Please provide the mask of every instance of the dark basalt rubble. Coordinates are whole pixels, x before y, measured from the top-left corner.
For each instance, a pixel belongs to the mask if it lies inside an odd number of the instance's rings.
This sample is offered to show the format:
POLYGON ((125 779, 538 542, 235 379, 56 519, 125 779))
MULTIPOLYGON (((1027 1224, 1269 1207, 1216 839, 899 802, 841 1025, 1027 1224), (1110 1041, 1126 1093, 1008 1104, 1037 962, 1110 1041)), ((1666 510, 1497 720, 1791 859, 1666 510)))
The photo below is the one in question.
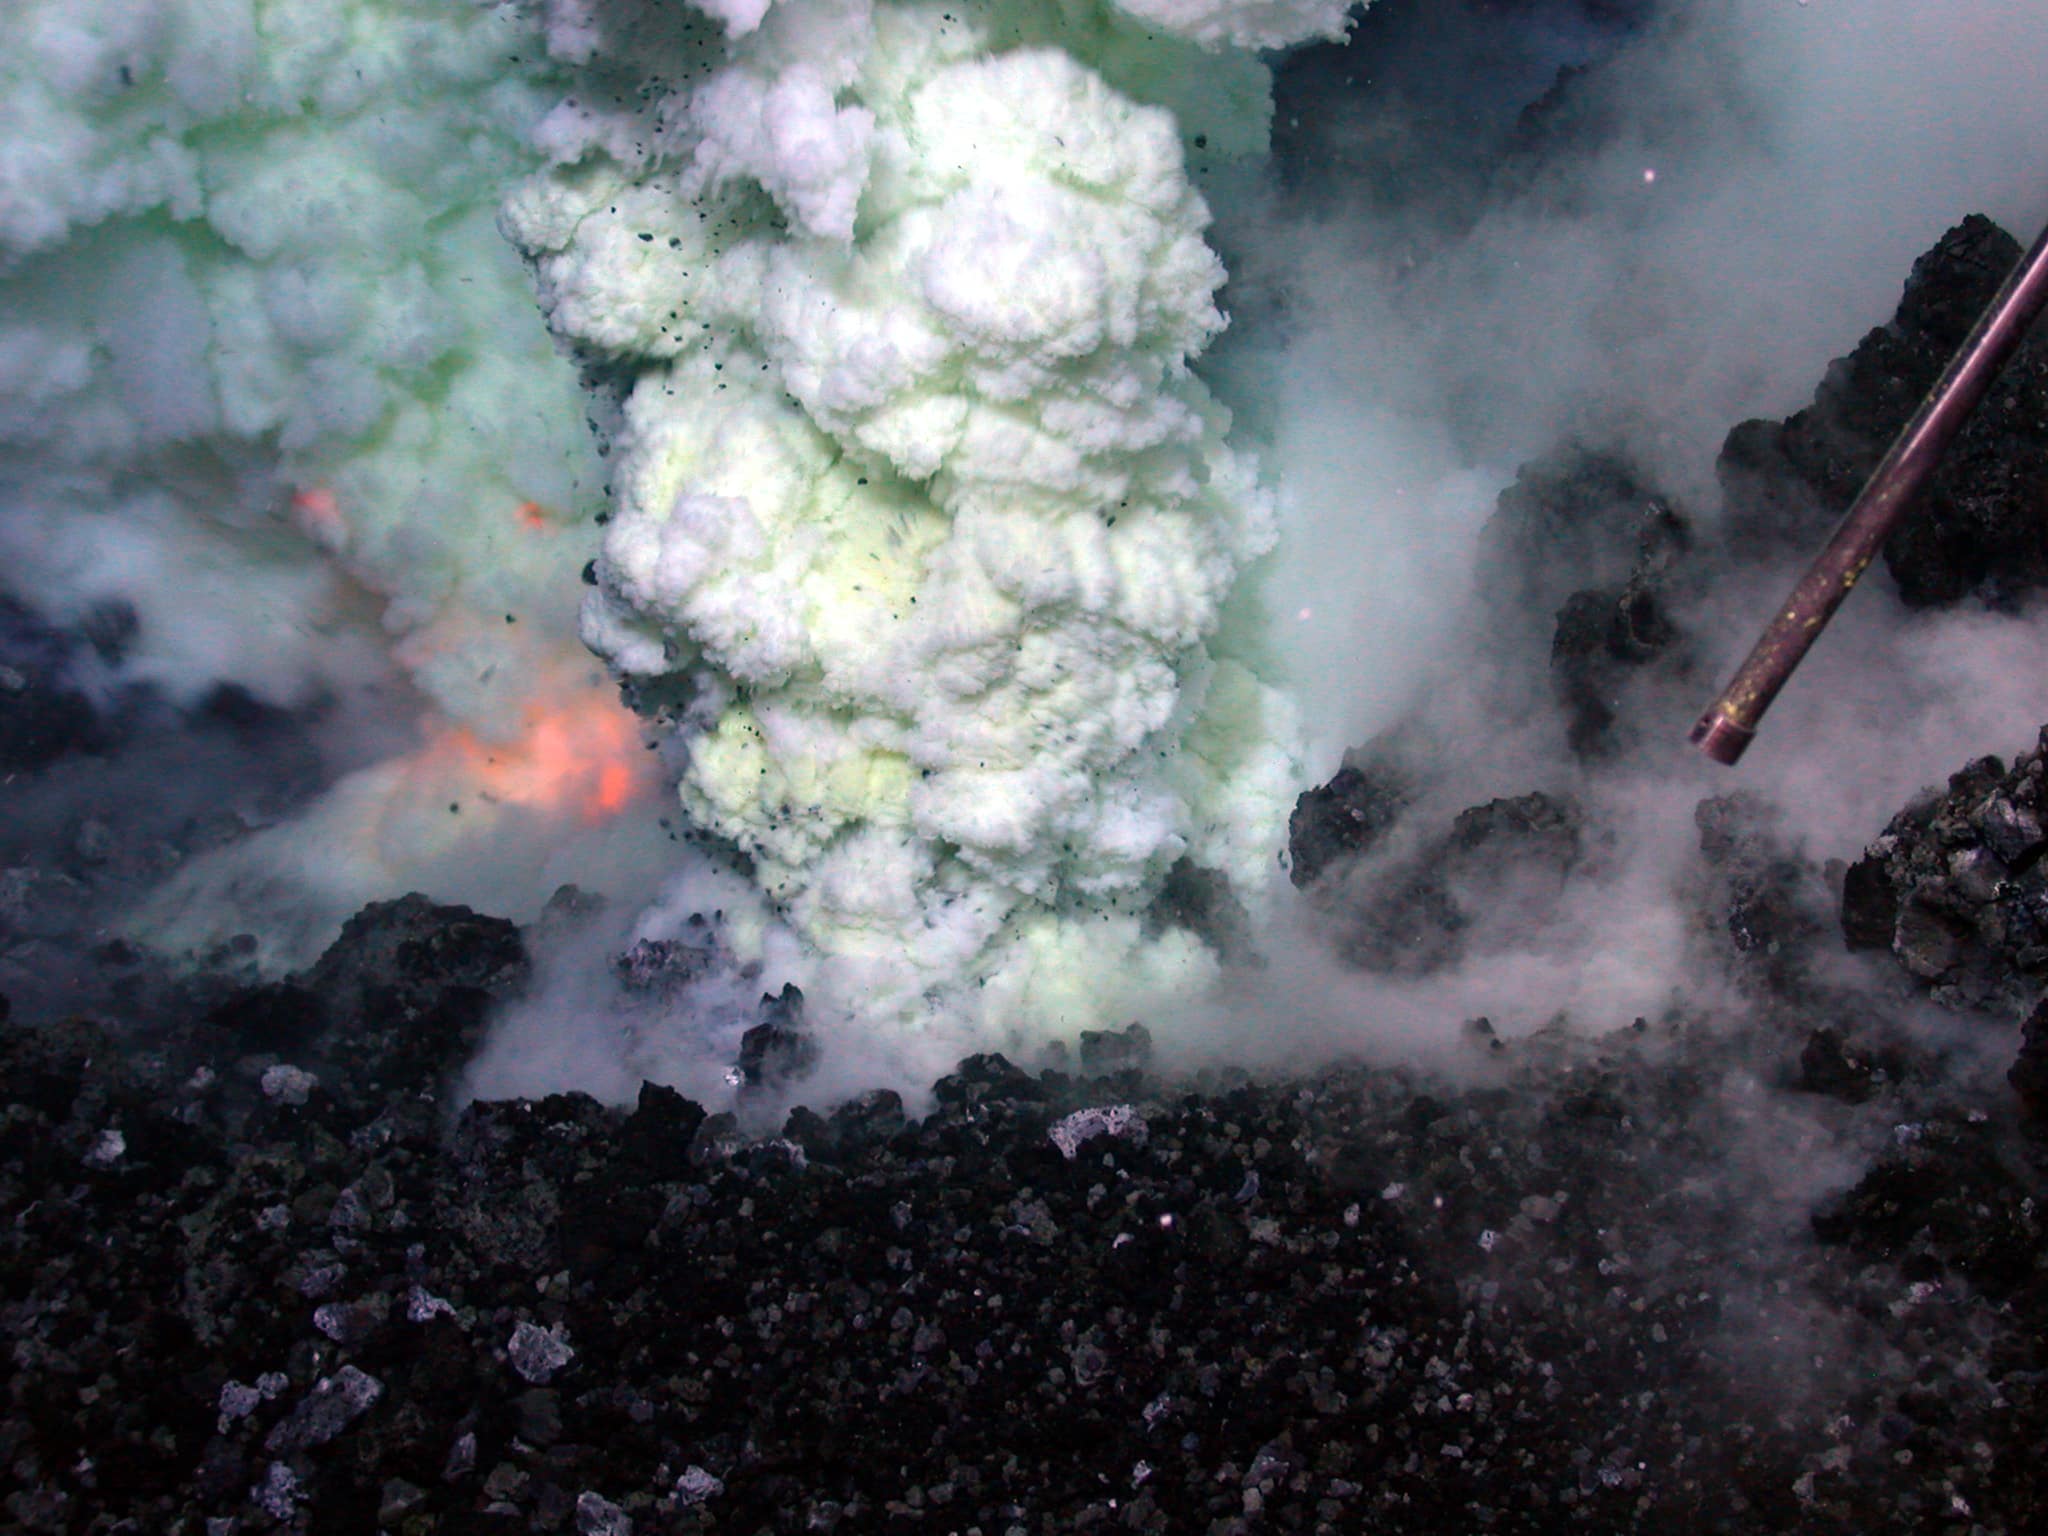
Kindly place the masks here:
MULTIPOLYGON (((1160 1075, 1144 1030, 1090 1035, 1072 1063, 1029 1070, 992 1054, 963 1061, 917 1117, 891 1092, 792 1114, 765 1140, 654 1084, 628 1109, 573 1094, 448 1109, 439 1087, 463 1057, 461 1030, 429 1030, 430 1051, 379 1020, 463 1018, 471 993, 517 975, 505 928, 414 900, 365 913, 309 977, 397 967, 400 995, 336 986, 296 1058, 234 1055, 212 1024, 135 1051, 84 1021, 0 1029, 0 1312, 12 1368, 0 1445, 11 1473, 3 1521, 22 1532, 1010 1532, 2027 1530, 2037 1527, 2044 1396, 2039 1165, 1997 1100, 1887 1080, 1843 1119, 1836 1150, 1875 1147, 1868 1173, 1840 1196, 1810 1197, 1794 1151, 1760 1137, 1723 1036, 1672 1018, 1590 1042, 1549 1034, 1486 1045, 1466 1085, 1355 1066, 1284 1081, 1160 1075)), ((1759 1021, 1734 1057, 1791 1074, 1797 1029, 1759 1021)))
POLYGON ((1995 756, 1978 759, 1952 775, 1944 792, 1899 812, 1846 874, 1840 928, 1850 947, 1887 950, 1940 1000, 1964 1007, 1993 1009, 2016 1021, 2025 1015, 2048 986, 2048 826, 2048 728, 2032 752, 2021 755, 2009 769, 1995 756))

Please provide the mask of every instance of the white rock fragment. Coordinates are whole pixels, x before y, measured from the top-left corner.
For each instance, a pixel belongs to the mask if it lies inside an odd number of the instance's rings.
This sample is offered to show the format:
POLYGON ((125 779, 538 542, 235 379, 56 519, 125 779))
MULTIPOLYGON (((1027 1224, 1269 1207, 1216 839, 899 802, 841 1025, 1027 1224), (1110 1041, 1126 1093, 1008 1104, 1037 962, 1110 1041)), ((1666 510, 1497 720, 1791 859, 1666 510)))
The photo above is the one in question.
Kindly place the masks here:
POLYGON ((340 1434, 382 1396, 383 1388, 381 1381, 353 1366, 345 1366, 333 1376, 320 1378, 308 1394, 271 1430, 263 1445, 273 1454, 285 1454, 326 1443, 340 1434))
POLYGON ((1144 1145, 1149 1133, 1147 1125, 1134 1106, 1126 1104, 1085 1108, 1065 1116, 1048 1130, 1048 1137, 1067 1160, 1073 1160, 1083 1143, 1103 1135, 1128 1139, 1136 1145, 1144 1145))
POLYGON ((298 1283, 299 1292, 309 1300, 318 1300, 332 1294, 346 1276, 346 1266, 337 1261, 310 1265, 302 1274, 298 1283))
POLYGON ((300 1106, 307 1103, 312 1092, 318 1085, 318 1078, 313 1074, 290 1064, 279 1064, 265 1069, 260 1080, 260 1089, 266 1098, 286 1106, 300 1106))
POLYGON ((1535 1222, 1548 1224, 1556 1219, 1562 1210, 1562 1199, 1550 1196, 1532 1195, 1522 1198, 1519 1207, 1521 1212, 1535 1222))
POLYGON ((507 1346, 507 1353, 516 1372, 524 1379, 536 1385, 544 1385, 573 1360, 576 1353, 567 1341, 566 1331, 559 1323, 550 1329, 523 1320, 515 1328, 507 1346))
POLYGON ((423 1323, 439 1316, 452 1316, 455 1312, 453 1305, 444 1299, 433 1295, 415 1283, 408 1292, 407 1313, 408 1319, 415 1323, 423 1323))
POLYGON ((315 1328, 330 1339, 345 1346, 355 1346, 375 1335, 385 1324, 389 1311, 389 1298, 382 1293, 373 1293, 352 1302, 326 1304, 315 1309, 313 1319, 315 1328))
POLYGON ((686 1507, 703 1503, 723 1492, 724 1482, 700 1465, 692 1464, 685 1469, 675 1484, 674 1497, 677 1504, 686 1507))
POLYGON ((234 1380, 223 1383, 218 1402, 219 1413, 218 1424, 220 1432, 224 1433, 232 1423, 248 1415, 264 1398, 259 1388, 234 1380))
POLYGON ((110 1127, 100 1132, 93 1144, 84 1155, 83 1160, 87 1167, 102 1171, 110 1169, 119 1164, 126 1154, 126 1138, 119 1129, 110 1127))
POLYGON ((276 1399, 289 1384, 289 1378, 283 1372, 264 1372, 252 1386, 232 1379, 223 1384, 218 1403, 219 1410, 218 1429, 224 1434, 232 1423, 248 1415, 261 1403, 276 1399))
POLYGON ((578 1495, 575 1514, 578 1536, 633 1536, 634 1522, 622 1508, 592 1491, 584 1491, 578 1495))
POLYGON ((330 1209, 328 1223, 330 1227, 340 1231, 356 1231, 370 1226, 373 1218, 360 1192, 352 1185, 341 1190, 330 1209))
POLYGON ((294 1517, 302 1492, 298 1478, 289 1466, 279 1460, 268 1464, 263 1482, 250 1490, 252 1499, 266 1514, 279 1521, 287 1521, 294 1517))

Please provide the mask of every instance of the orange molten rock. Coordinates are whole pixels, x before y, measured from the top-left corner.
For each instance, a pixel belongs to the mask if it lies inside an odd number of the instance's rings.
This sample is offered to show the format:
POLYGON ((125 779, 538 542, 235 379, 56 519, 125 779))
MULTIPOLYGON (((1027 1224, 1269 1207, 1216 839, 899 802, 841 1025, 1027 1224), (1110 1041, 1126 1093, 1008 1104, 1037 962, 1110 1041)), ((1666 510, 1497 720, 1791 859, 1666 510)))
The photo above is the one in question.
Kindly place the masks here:
POLYGON ((653 781, 635 717, 607 695, 593 694, 562 702, 533 702, 525 708, 522 734, 508 742, 487 742, 465 727, 444 727, 414 759, 421 778, 459 792, 464 787, 491 804, 509 804, 561 815, 572 814, 588 824, 603 821, 626 809, 653 781))

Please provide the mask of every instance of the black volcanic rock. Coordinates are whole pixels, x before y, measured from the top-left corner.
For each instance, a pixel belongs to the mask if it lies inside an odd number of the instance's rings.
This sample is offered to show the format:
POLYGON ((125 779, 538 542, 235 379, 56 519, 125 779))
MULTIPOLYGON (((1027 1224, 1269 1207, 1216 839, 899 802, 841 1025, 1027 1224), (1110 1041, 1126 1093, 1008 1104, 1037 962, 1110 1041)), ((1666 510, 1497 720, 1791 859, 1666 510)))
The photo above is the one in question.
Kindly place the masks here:
POLYGON ((1352 966, 1405 977, 1432 974, 1490 948, 1501 936, 1523 931, 1550 909, 1579 862, 1584 846, 1583 812, 1569 797, 1536 792, 1468 807, 1452 818, 1449 827, 1382 863, 1364 862, 1317 893, 1337 928, 1340 953, 1352 966))
POLYGON ((78 645, 9 596, 0 593, 0 769, 9 772, 33 771, 75 752, 99 752, 112 744, 115 735, 70 677, 72 654, 78 645))
POLYGON ((2048 993, 2044 995, 2023 1025, 2021 1050, 2009 1074, 2009 1080, 2036 1125, 2048 1128, 2048 993))
POLYGON ((289 981, 254 986, 231 995, 209 1013, 205 1024, 222 1032, 223 1037, 240 1051, 286 1053, 314 1048, 328 1020, 317 992, 289 981))
POLYGON ((1219 871, 1199 865, 1184 856, 1172 865, 1146 917, 1148 935, 1155 936, 1168 927, 1180 927, 1194 934, 1230 963, 1254 960, 1255 952, 1250 939, 1251 918, 1228 878, 1219 871))
POLYGON ((1298 799, 1290 818, 1288 831, 1289 877, 1297 889, 1309 887, 1327 870, 1370 850, 1396 821, 1412 796, 1406 777, 1390 763, 1369 757, 1357 762, 1347 761, 1327 783, 1307 790, 1298 799))
POLYGON ((1567 742, 1574 755, 1587 758, 1615 753, 1626 739, 1617 702, 1634 672, 1664 657, 1681 636, 1671 611, 1668 587, 1671 568, 1688 543, 1684 523, 1667 506, 1653 501, 1647 505, 1639 535, 1639 556, 1627 580, 1618 588, 1587 588, 1572 593, 1558 611, 1551 649, 1552 677, 1568 715, 1567 742))
MULTIPOLYGON (((1730 540, 1751 550, 1808 553, 1817 549, 1933 384, 2022 251, 2012 237, 1979 214, 1953 228, 1916 262, 1893 320, 1867 334, 1851 354, 1832 363, 1808 407, 1781 422, 1747 421, 1729 433, 1717 469, 1727 497, 1730 540)), ((1971 594, 2006 602, 2048 581, 2048 335, 2037 328, 2005 370, 1949 452, 1921 500, 1887 542, 1883 555, 1902 599, 1912 607, 1951 603, 1971 594)))
POLYGON ((1646 673, 1685 673, 1690 663, 1676 615, 1683 593, 1679 579, 1692 539, 1686 518, 1624 458, 1571 443, 1519 468, 1515 482, 1501 493, 1482 537, 1474 590, 1474 636, 1489 673, 1497 671, 1506 694, 1544 689, 1561 711, 1567 746, 1577 758, 1612 757, 1635 739, 1627 717, 1646 673), (1535 680, 1538 666, 1548 666, 1547 684, 1535 680))
POLYGON ((1573 442, 1519 467, 1514 482, 1502 491, 1482 533, 1475 580, 1490 646, 1505 660, 1516 655, 1540 666, 1546 661, 1558 613, 1577 592, 1600 589, 1621 593, 1647 560, 1683 543, 1682 525, 1669 500, 1624 457, 1573 442))
POLYGON ((743 1032, 736 1067, 748 1089, 775 1089, 799 1081, 814 1068, 818 1058, 817 1040, 805 1029, 802 991, 793 984, 786 984, 778 994, 762 996, 759 1022, 743 1032))
POLYGON ((489 1009, 524 988, 532 969, 518 928, 506 920, 478 915, 466 907, 438 905, 415 894, 363 908, 297 984, 318 997, 333 1026, 328 1055, 346 1079, 381 1087, 403 1081, 439 1082, 469 1059, 479 1045, 489 1009))
POLYGON ((530 965, 517 928, 503 919, 481 916, 464 907, 437 905, 422 895, 415 894, 367 906, 345 925, 342 933, 305 976, 305 985, 321 995, 329 1007, 341 1014, 358 1013, 371 1004, 409 1009, 448 990, 463 989, 505 995, 523 985, 530 965))
POLYGON ((1819 871, 1799 855, 1784 813, 1755 795, 1740 792, 1701 800, 1694 810, 1704 875, 1700 904, 1717 930, 1715 947, 1740 979, 1755 989, 1804 1000, 1809 997, 1807 967, 1814 940, 1827 930, 1830 898, 1819 871))

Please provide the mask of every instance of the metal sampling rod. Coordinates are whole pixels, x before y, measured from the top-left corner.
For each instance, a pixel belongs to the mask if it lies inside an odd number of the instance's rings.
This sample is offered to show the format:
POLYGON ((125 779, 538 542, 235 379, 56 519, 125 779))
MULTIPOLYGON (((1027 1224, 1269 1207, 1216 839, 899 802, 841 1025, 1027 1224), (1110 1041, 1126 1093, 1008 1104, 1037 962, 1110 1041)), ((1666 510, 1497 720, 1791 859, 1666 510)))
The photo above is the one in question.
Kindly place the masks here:
POLYGON ((1796 585, 1733 678, 1693 726, 1689 737, 1709 758, 1733 765, 1751 742, 1763 714, 1938 465, 1944 453, 2048 301, 2048 229, 2013 270, 1910 421, 1899 434, 1820 553, 1796 585))

